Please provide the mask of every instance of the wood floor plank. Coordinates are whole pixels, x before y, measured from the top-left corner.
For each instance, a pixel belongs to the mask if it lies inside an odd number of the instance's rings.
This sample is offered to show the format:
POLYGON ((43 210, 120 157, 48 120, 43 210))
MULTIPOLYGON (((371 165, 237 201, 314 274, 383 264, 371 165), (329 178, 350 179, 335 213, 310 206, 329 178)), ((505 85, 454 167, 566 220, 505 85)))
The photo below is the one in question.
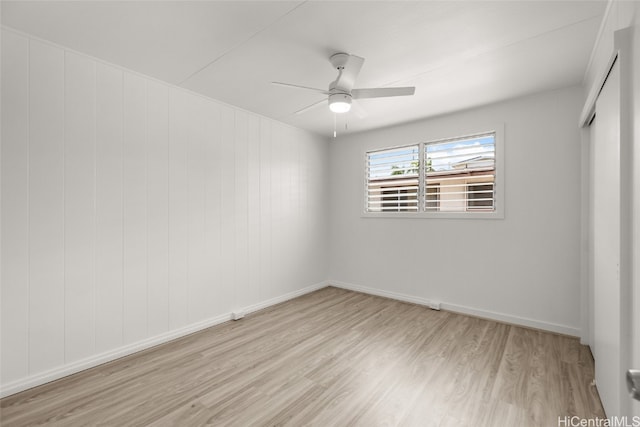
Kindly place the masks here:
POLYGON ((604 417, 596 389, 591 384, 594 363, 589 350, 574 338, 441 311, 433 311, 421 306, 331 287, 250 314, 240 321, 226 323, 0 400, 0 423, 3 427, 40 425, 171 426, 420 426, 554 426, 558 416, 604 417))

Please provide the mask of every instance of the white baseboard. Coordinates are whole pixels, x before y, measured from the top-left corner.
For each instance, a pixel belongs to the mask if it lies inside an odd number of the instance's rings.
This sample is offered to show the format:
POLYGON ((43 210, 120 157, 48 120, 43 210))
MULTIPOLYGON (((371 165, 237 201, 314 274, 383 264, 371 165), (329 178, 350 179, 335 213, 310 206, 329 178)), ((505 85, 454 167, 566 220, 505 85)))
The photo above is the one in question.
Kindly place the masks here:
MULTIPOLYGON (((217 316, 134 343, 130 344, 56 368, 40 373, 3 385, 0 389, 0 398, 8 396, 117 359, 170 341, 191 334, 215 325, 231 320, 231 312, 217 316)), ((431 301, 424 298, 332 280, 319 283, 245 307, 240 310, 248 314, 323 288, 329 286, 341 288, 402 301, 428 306, 431 301)), ((473 308, 441 302, 442 309, 457 313, 466 314, 512 324, 554 332, 572 336, 580 336, 580 329, 572 327, 473 308)))
MULTIPOLYGON (((578 337, 580 336, 580 329, 573 327, 511 315, 454 304, 441 302, 441 309, 449 311, 502 322, 532 328, 578 337)), ((430 300, 424 298, 393 292, 332 280, 330 280, 328 285, 340 288, 403 301, 425 306, 429 306, 430 300)))
MULTIPOLYGON (((0 398, 8 396, 70 375, 117 359, 173 340, 233 319, 230 312, 201 321, 149 338, 92 356, 72 363, 43 372, 3 385, 0 389, 0 398)), ((328 282, 321 282, 247 307, 242 310, 246 313, 253 312, 328 286, 328 282)))
POLYGON ((299 290, 294 291, 281 296, 275 297, 265 301, 254 304, 243 308, 243 311, 247 314, 263 309, 297 297, 329 286, 329 282, 321 282, 316 284, 308 286, 299 290))

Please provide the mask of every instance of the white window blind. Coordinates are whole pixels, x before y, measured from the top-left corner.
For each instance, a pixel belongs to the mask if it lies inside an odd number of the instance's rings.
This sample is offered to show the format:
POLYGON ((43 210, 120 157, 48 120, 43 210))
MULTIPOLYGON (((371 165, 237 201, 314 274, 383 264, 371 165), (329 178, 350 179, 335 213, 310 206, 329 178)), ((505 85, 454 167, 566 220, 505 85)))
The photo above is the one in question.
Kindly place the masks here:
POLYGON ((426 160, 424 173, 427 196, 424 207, 427 212, 442 211, 455 212, 478 211, 495 211, 495 193, 494 189, 496 169, 495 154, 495 134, 486 134, 434 142, 424 144, 424 156, 426 160), (437 202, 429 197, 435 190, 438 194, 437 202))
POLYGON ((420 213, 452 212, 458 214, 466 212, 484 213, 496 211, 496 133, 487 133, 374 151, 366 152, 366 211, 372 213, 411 212, 420 213))
POLYGON ((367 153, 367 212, 417 212, 419 208, 420 176, 419 159, 419 145, 411 146, 371 152, 367 153))

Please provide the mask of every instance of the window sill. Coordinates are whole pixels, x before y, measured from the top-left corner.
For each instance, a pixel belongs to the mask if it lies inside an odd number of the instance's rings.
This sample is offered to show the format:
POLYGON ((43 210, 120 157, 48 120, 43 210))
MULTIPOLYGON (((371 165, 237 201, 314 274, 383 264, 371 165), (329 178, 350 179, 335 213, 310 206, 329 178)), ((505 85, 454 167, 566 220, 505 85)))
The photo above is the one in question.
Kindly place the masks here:
POLYGON ((362 218, 385 218, 420 219, 471 219, 475 220, 480 219, 489 220, 504 219, 504 213, 500 211, 493 212, 441 212, 433 213, 419 212, 415 213, 407 212, 395 212, 375 213, 363 212, 361 215, 362 218))

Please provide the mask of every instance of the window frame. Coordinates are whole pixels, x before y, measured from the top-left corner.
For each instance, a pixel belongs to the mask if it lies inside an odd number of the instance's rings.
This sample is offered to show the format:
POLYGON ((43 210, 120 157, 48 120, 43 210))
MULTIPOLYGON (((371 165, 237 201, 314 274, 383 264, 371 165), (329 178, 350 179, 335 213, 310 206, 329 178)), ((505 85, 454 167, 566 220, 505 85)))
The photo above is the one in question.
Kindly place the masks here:
POLYGON ((469 131, 457 132, 458 136, 454 136, 429 138, 418 142, 400 144, 391 146, 367 147, 363 154, 363 182, 362 193, 364 202, 361 217, 366 218, 395 218, 458 219, 504 219, 505 205, 504 191, 505 187, 504 146, 504 124, 498 124, 481 130, 477 129, 469 131), (425 211, 423 205, 418 212, 371 212, 367 211, 368 205, 368 178, 367 167, 369 154, 373 152, 409 147, 418 146, 420 154, 419 190, 418 205, 426 203, 426 194, 424 170, 424 147, 428 144, 471 138, 494 133, 495 139, 495 163, 494 196, 495 211, 468 210, 459 212, 445 211, 425 211))

